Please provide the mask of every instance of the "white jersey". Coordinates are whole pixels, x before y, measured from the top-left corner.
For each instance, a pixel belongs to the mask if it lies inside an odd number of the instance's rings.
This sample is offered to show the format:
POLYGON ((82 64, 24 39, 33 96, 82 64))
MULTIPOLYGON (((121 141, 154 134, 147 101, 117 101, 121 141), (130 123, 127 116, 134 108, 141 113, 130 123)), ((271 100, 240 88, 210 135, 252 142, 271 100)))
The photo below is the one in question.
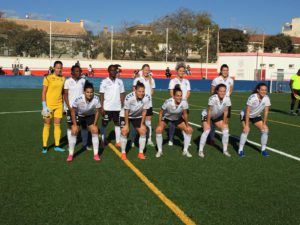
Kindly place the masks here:
MULTIPOLYGON (((138 81, 144 84, 145 86, 145 94, 149 95, 149 96, 152 96, 152 89, 155 89, 155 82, 153 78, 151 76, 149 79, 145 79, 142 75, 141 77, 135 78, 133 82, 133 86, 135 87, 138 81)), ((151 97, 150 104, 149 106, 152 107, 152 97, 151 97)))
POLYGON ((179 84, 182 91, 182 98, 186 100, 187 92, 191 90, 190 84, 189 80, 185 79, 179 80, 181 79, 175 78, 171 80, 170 79, 169 88, 167 89, 171 90, 174 89, 177 84, 179 84))
POLYGON ((100 88, 99 92, 104 94, 104 101, 103 106, 105 111, 120 111, 121 109, 121 99, 120 94, 125 92, 124 85, 122 80, 117 78, 115 80, 111 80, 108 76, 108 78, 102 80, 101 85, 100 83, 100 88))
MULTIPOLYGON (((259 95, 255 93, 251 95, 250 95, 247 101, 247 106, 250 106, 251 109, 250 110, 249 118, 252 118, 259 117, 262 111, 267 107, 271 106, 270 98, 266 95, 260 100, 258 96, 259 95)), ((246 108, 244 108, 241 112, 241 116, 244 116, 246 111, 246 108)))
POLYGON ((84 90, 84 86, 86 81, 84 78, 80 78, 77 80, 76 80, 71 77, 72 78, 67 79, 64 84, 64 89, 67 90, 68 90, 68 94, 69 104, 71 108, 76 98, 83 94, 84 90))
POLYGON ((230 87, 234 85, 234 80, 228 76, 226 79, 222 78, 224 77, 220 75, 213 79, 213 80, 211 84, 211 86, 212 86, 216 87, 217 85, 222 84, 226 85, 226 95, 229 96, 230 96, 230 87))
MULTIPOLYGON (((227 96, 226 95, 222 101, 221 101, 216 93, 209 98, 208 105, 212 107, 211 118, 211 119, 215 119, 223 115, 224 112, 226 108, 227 107, 231 106, 231 101, 229 97, 227 96)), ((204 109, 202 112, 202 116, 204 117, 207 116, 207 109, 204 109)))
POLYGON ((175 121, 180 119, 181 117, 182 119, 183 111, 188 109, 188 104, 186 100, 184 99, 183 98, 181 102, 177 107, 173 98, 170 98, 166 100, 162 106, 163 111, 164 110, 163 114, 163 118, 165 118, 171 121, 175 121))
POLYGON ((86 101, 85 95, 83 94, 77 98, 76 99, 73 104, 71 108, 75 108, 78 114, 78 116, 87 116, 94 115, 96 110, 97 109, 101 108, 99 97, 94 95, 93 99, 90 101, 86 101))
POLYGON ((143 111, 148 109, 151 107, 149 106, 151 97, 149 95, 145 94, 144 98, 142 100, 138 100, 135 94, 135 92, 132 92, 125 97, 124 106, 120 113, 120 117, 124 117, 124 111, 125 109, 129 111, 129 118, 132 119, 141 118, 142 116, 143 111))

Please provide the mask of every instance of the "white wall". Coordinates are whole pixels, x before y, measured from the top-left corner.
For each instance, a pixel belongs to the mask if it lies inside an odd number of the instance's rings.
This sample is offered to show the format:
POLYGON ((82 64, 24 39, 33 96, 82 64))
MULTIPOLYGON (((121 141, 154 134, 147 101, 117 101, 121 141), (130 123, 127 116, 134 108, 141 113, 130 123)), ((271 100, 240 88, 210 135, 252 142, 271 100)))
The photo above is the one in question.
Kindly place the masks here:
POLYGON ((300 68, 300 54, 284 54, 262 53, 257 54, 255 53, 220 53, 218 60, 218 68, 223 64, 228 64, 230 71, 230 76, 234 76, 236 80, 254 80, 254 76, 256 67, 257 64, 257 69, 261 69, 260 65, 265 64, 264 68, 266 72, 266 80, 270 80, 272 75, 274 77, 277 73, 277 69, 283 69, 288 79, 289 74, 296 73, 300 68), (289 64, 294 64, 294 68, 289 68, 289 64), (269 67, 270 64, 274 64, 274 68, 269 67))

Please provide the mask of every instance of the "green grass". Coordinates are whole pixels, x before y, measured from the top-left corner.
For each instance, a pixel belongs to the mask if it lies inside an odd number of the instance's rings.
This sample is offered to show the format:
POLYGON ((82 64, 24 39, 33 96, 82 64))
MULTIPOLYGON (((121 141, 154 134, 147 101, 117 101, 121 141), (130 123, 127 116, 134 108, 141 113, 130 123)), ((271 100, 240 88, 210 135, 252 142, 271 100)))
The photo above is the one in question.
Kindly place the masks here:
MULTIPOLYGON (((1 204, 0 218, 1 224, 160 224, 182 224, 180 220, 160 201, 108 147, 103 151, 101 163, 93 162, 91 152, 83 152, 70 164, 65 162, 68 153, 57 153, 51 150, 46 156, 40 152, 41 142, 42 122, 40 113, 25 113, 23 114, 0 114, 1 168, 0 200, 1 204)), ((232 139, 228 149, 232 155, 230 159, 223 156, 217 147, 205 146, 206 158, 201 160, 197 155, 197 147, 201 130, 194 126, 194 131, 191 151, 193 158, 189 159, 181 156, 181 135, 175 136, 175 142, 179 145, 171 148, 166 145, 163 146, 164 154, 160 159, 155 159, 155 148, 147 147, 147 161, 141 162, 136 158, 137 150, 132 148, 127 157, 138 168, 168 197, 173 201, 194 221, 198 224, 300 224, 299 214, 300 210, 300 162, 271 152, 271 157, 263 158, 255 147, 245 146, 246 157, 241 159, 235 153, 238 143, 232 139)), ((294 127, 287 124, 300 125, 300 117, 292 117, 287 114, 289 106, 289 94, 271 94, 272 110, 270 114, 270 120, 288 123, 284 125, 274 122, 269 122, 270 133, 268 146, 296 156, 300 158, 299 131, 300 127, 294 127)), ((0 112, 40 110, 40 90, 22 90, 0 89, 0 112)), ((201 108, 206 106, 208 97, 207 93, 192 93, 190 117, 190 121, 199 124, 201 108)), ((239 110, 243 108, 249 93, 235 93, 232 98, 233 110, 239 110)), ((238 112, 234 112, 230 121, 230 133, 239 137, 241 130, 238 112)), ((259 142, 260 134, 252 125, 249 139, 259 142)), ((163 100, 154 98, 154 107, 159 109, 163 100)), ((159 92, 155 96, 164 99, 169 95, 165 92, 159 92)), ((62 122, 63 136, 66 134, 65 121, 62 122)), ((153 129, 157 123, 157 115, 153 117, 153 129)), ((110 125, 109 137, 114 136, 110 125)), ((217 145, 221 147, 221 143, 217 135, 217 145)), ((50 143, 53 142, 51 131, 50 143)), ((76 150, 81 149, 79 143, 76 150)))

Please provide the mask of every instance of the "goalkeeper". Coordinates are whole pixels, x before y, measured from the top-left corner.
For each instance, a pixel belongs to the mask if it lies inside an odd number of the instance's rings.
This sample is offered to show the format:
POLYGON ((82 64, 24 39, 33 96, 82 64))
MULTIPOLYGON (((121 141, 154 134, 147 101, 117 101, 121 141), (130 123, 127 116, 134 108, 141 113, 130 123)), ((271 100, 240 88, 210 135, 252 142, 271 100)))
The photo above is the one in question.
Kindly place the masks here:
POLYGON ((44 121, 43 133, 42 134, 43 140, 43 144, 42 153, 48 153, 48 141, 50 129, 50 125, 52 118, 54 122, 54 135, 55 145, 54 150, 60 152, 66 151, 60 147, 61 127, 60 128, 61 121, 63 114, 63 96, 62 96, 65 78, 62 75, 62 71, 63 65, 61 61, 56 61, 54 64, 54 70, 53 74, 46 75, 43 80, 42 101, 42 107, 43 105, 42 113, 44 121))
POLYGON ((296 115, 300 115, 300 68, 297 73, 297 74, 292 75, 290 82, 291 94, 291 101, 290 110, 290 114, 296 116, 296 115), (294 112, 294 108, 297 98, 298 100, 298 106, 296 110, 296 112, 294 112))

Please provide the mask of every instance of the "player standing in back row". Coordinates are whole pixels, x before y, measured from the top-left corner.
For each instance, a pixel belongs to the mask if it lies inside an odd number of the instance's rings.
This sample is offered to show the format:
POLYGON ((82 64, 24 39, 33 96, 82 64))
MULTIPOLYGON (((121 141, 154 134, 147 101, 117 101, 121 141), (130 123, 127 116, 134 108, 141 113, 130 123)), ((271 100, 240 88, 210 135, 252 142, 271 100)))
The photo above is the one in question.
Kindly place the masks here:
POLYGON ((121 147, 120 138, 120 125, 119 120, 121 108, 123 107, 124 101, 124 95, 125 91, 123 81, 117 77, 118 73, 118 65, 110 65, 108 68, 109 77, 103 80, 100 85, 100 99, 102 107, 102 116, 101 137, 102 141, 101 146, 103 149, 105 145, 105 140, 106 128, 109 122, 113 120, 115 127, 115 136, 116 144, 115 142, 116 147, 121 147))
POLYGON ((145 88, 145 94, 151 96, 150 102, 149 105, 150 108, 147 110, 145 124, 149 131, 149 134, 147 144, 153 147, 154 145, 152 141, 152 128, 151 123, 153 112, 152 106, 153 107, 152 101, 152 97, 154 93, 155 86, 155 82, 151 75, 150 66, 147 64, 142 65, 141 76, 134 79, 133 84, 133 91, 135 91, 136 85, 138 81, 144 84, 145 88))
MULTIPOLYGON (((179 86, 182 91, 182 99, 187 101, 187 103, 190 96, 190 94, 191 88, 189 80, 183 78, 186 73, 186 67, 182 64, 181 64, 177 66, 176 70, 177 74, 176 78, 172 79, 169 84, 169 93, 172 98, 173 96, 173 91, 176 85, 180 85, 179 86)), ((175 131, 175 124, 171 122, 169 124, 169 140, 168 145, 171 146, 173 145, 173 139, 175 131)))
MULTIPOLYGON (((219 77, 218 75, 216 78, 215 77, 211 84, 210 94, 213 95, 215 92, 216 85, 223 84, 226 86, 226 96, 230 98, 231 95, 233 91, 234 83, 233 79, 229 77, 229 68, 227 64, 223 64, 220 69, 219 77)), ((215 133, 215 129, 214 124, 212 124, 211 129, 211 131, 209 136, 209 140, 211 144, 214 144, 215 133)), ((228 121, 227 121, 228 123, 231 116, 231 106, 229 106, 228 111, 228 121)))

